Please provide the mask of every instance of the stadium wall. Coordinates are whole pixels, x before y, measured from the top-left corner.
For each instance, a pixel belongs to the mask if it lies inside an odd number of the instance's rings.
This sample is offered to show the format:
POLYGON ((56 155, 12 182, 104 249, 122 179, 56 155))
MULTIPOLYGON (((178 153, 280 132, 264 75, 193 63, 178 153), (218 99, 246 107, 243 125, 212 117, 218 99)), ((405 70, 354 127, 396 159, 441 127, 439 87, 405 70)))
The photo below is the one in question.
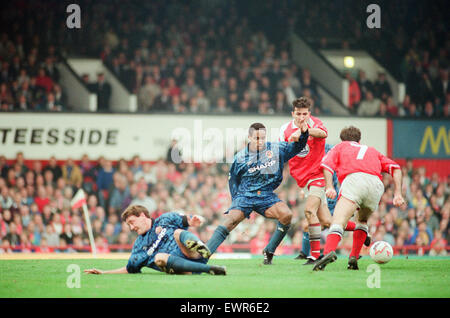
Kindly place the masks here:
MULTIPOLYGON (((106 159, 116 160, 122 158, 127 159, 139 154, 143 161, 154 161, 166 156, 171 139, 177 139, 185 161, 198 162, 215 160, 220 162, 225 156, 231 163, 235 151, 242 148, 245 144, 249 126, 255 122, 262 122, 267 126, 268 140, 278 141, 280 127, 292 119, 287 116, 252 116, 172 115, 155 114, 151 115, 117 114, 90 114, 16 113, 7 113, 0 116, 0 153, 11 159, 15 158, 17 152, 22 151, 26 159, 35 160, 44 160, 52 156, 62 160, 69 158, 78 159, 85 153, 94 160, 103 155, 106 159)), ((387 124, 385 119, 342 117, 320 117, 329 131, 328 143, 333 144, 338 143, 340 130, 350 124, 360 127, 363 135, 362 142, 375 147, 382 153, 387 152, 387 124)))

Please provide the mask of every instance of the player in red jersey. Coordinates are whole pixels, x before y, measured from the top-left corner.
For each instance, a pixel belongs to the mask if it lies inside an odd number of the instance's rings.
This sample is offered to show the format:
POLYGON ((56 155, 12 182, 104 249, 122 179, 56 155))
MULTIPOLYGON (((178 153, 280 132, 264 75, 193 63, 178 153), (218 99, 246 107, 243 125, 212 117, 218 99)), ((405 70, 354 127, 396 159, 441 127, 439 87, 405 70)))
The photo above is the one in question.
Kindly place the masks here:
POLYGON ((358 128, 351 126, 341 130, 340 137, 342 142, 331 149, 323 159, 321 164, 326 182, 326 197, 335 198, 337 194, 332 184, 332 174, 336 172, 341 186, 338 201, 333 216, 324 251, 324 257, 314 264, 313 270, 323 270, 327 264, 334 262, 337 258, 335 251, 342 237, 344 226, 358 209, 357 223, 353 237, 353 245, 348 264, 348 269, 358 270, 357 260, 368 231, 367 221, 372 212, 377 208, 384 192, 384 186, 382 182, 382 172, 391 174, 394 181, 394 197, 393 202, 396 207, 405 204, 401 193, 402 173, 400 167, 397 163, 378 152, 375 148, 360 144, 361 132, 358 128))
MULTIPOLYGON (((314 263, 320 257, 320 236, 322 227, 329 227, 331 222, 331 215, 327 206, 327 202, 325 194, 325 182, 321 166, 321 161, 325 154, 325 140, 328 135, 327 129, 318 118, 311 116, 310 110, 312 103, 308 97, 301 97, 293 101, 293 109, 292 114, 293 120, 282 126, 280 130, 280 141, 289 141, 290 136, 299 129, 300 123, 306 122, 308 126, 310 135, 306 147, 296 156, 292 158, 289 162, 290 173, 297 183, 300 188, 306 188, 307 198, 305 209, 305 216, 308 222, 308 227, 311 255, 305 265, 314 263)), ((350 231, 354 229, 355 223, 350 220, 345 229, 350 231)))

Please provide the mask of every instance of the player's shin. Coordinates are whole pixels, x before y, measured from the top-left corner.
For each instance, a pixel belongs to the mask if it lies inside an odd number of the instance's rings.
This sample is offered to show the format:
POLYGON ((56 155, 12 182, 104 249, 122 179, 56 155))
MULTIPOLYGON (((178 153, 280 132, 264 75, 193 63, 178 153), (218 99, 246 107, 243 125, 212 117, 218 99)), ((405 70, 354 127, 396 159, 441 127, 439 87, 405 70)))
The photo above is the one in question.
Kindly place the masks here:
POLYGON ((210 252, 205 244, 194 234, 186 230, 182 230, 179 236, 179 238, 180 242, 190 251, 195 252, 199 254, 204 258, 208 258, 211 256, 211 252, 210 252))
POLYGON ((276 229, 271 238, 268 244, 265 248, 265 250, 271 253, 274 253, 276 249, 283 239, 287 233, 290 227, 290 224, 285 225, 281 223, 278 220, 278 223, 276 229))
POLYGON ((206 264, 195 262, 179 257, 178 256, 170 255, 167 261, 166 268, 166 269, 168 273, 179 273, 194 272, 192 273, 199 272, 209 273, 211 266, 206 264))
POLYGON ((353 243, 351 252, 349 257, 354 256, 358 259, 360 252, 368 233, 368 226, 365 224, 357 224, 353 233, 353 243))
POLYGON ((200 241, 200 239, 194 234, 188 231, 185 230, 180 233, 180 240, 183 245, 189 248, 189 246, 187 246, 187 242, 190 241, 200 241))
POLYGON ((219 225, 216 229, 209 241, 206 244, 212 254, 213 254, 226 238, 229 234, 228 230, 225 226, 219 225))
POLYGON ((344 231, 342 226, 338 224, 332 224, 330 227, 329 234, 328 234, 324 250, 324 255, 325 255, 332 251, 335 251, 343 235, 344 231))
POLYGON ((305 231, 303 234, 302 243, 302 252, 307 256, 311 255, 310 254, 311 249, 310 248, 310 238, 309 233, 305 231))
POLYGON ((310 224, 309 227, 309 236, 311 252, 311 256, 317 259, 320 257, 320 243, 321 225, 320 223, 316 223, 314 224, 310 224))

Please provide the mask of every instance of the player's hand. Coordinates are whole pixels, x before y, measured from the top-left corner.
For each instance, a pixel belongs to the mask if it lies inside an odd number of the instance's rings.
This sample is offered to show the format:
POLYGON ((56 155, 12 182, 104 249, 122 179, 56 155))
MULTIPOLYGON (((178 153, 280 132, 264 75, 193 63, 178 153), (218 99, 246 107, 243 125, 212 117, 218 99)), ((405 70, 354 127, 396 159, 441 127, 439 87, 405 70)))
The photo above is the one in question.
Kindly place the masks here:
POLYGON ((327 188, 325 192, 326 197, 330 199, 334 199, 337 195, 337 193, 334 188, 327 188))
POLYGON ((308 125, 305 123, 307 122, 303 122, 300 128, 301 128, 301 132, 304 133, 308 130, 308 125))
POLYGON ((398 194, 394 195, 394 197, 393 202, 394 206, 399 207, 405 204, 406 204, 406 203, 404 199, 401 194, 398 194))
POLYGON ((289 138, 288 141, 290 142, 294 141, 292 142, 298 142, 301 134, 301 130, 298 130, 292 134, 289 138))
POLYGON ((189 222, 188 222, 190 226, 197 227, 201 226, 205 221, 205 218, 203 216, 197 215, 193 215, 189 222))
POLYGON ((99 270, 94 268, 95 269, 88 269, 84 270, 85 273, 90 274, 103 274, 103 271, 99 270))

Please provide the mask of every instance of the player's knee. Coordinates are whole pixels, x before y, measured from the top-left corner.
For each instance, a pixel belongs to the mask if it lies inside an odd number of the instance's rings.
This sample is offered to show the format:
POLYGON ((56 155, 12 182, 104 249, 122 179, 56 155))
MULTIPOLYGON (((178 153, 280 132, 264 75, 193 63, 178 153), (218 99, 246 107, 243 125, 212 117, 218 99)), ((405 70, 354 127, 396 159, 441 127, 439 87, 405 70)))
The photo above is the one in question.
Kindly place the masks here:
POLYGON ((155 263, 158 267, 163 268, 165 267, 167 263, 168 255, 163 253, 157 253, 155 257, 155 263))
POLYGON ((312 210, 308 209, 305 209, 305 217, 309 220, 313 218, 315 214, 312 210))
POLYGON ((283 211, 280 215, 279 220, 282 224, 286 225, 290 224, 292 219, 293 215, 291 211, 283 211))
POLYGON ((180 236, 183 230, 182 229, 178 229, 176 230, 175 230, 173 235, 176 240, 178 241, 180 240, 180 236))
POLYGON ((322 220, 321 225, 325 228, 329 228, 331 224, 331 219, 328 219, 323 221, 322 220))
POLYGON ((240 220, 236 218, 230 217, 225 221, 224 225, 227 229, 229 232, 233 230, 240 222, 242 220, 240 220))

